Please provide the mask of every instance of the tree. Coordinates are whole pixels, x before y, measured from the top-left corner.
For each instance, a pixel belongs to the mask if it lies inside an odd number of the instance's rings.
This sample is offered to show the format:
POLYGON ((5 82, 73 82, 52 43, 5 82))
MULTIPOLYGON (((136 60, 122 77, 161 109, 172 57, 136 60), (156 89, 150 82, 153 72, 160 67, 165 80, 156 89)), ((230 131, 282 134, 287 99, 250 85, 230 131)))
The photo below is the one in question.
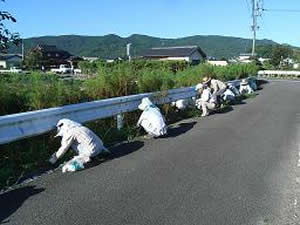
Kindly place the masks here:
MULTIPOLYGON (((255 52, 257 57, 270 58, 271 58, 272 54, 272 51, 274 47, 274 45, 260 45, 256 46, 255 52)), ((249 48, 247 52, 250 53, 251 53, 252 49, 253 48, 249 48)))
POLYGON ((42 58, 43 60, 42 53, 39 51, 37 51, 31 50, 26 58, 24 62, 26 67, 27 68, 31 70, 40 69, 42 66, 42 58))
POLYGON ((275 46, 272 50, 272 54, 270 62, 272 65, 276 67, 279 66, 282 61, 287 58, 292 56, 293 54, 293 52, 291 48, 287 46, 281 45, 277 45, 279 46, 275 46))
MULTIPOLYGON (((0 11, 0 52, 2 52, 8 48, 10 43, 12 43, 16 45, 18 45, 20 41, 20 38, 18 33, 12 33, 8 30, 4 24, 5 21, 9 21, 15 23, 16 21, 16 20, 9 12, 5 11, 0 11)), ((5 0, 0 0, 0 1, 5 2, 5 0)))

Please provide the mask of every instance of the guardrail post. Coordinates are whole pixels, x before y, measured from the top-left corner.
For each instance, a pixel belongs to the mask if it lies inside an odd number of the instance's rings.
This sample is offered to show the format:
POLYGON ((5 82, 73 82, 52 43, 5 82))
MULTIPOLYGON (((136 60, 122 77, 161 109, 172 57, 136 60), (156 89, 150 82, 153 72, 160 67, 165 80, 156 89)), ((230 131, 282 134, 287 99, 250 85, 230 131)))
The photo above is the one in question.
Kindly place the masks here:
POLYGON ((118 114, 116 118, 117 120, 117 129, 120 130, 123 128, 124 123, 123 118, 124 118, 123 114, 118 114))

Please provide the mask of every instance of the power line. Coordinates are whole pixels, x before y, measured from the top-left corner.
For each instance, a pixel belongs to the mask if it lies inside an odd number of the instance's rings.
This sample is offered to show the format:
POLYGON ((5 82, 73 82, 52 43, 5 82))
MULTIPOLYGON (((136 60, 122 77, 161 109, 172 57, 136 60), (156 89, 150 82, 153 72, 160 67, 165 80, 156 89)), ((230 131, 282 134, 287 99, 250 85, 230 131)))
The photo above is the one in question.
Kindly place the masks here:
POLYGON ((295 12, 300 13, 300 10, 294 9, 267 9, 263 8, 260 10, 264 11, 268 11, 279 12, 295 12))
POLYGON ((250 6, 248 0, 245 0, 246 2, 247 7, 249 12, 251 12, 250 6))

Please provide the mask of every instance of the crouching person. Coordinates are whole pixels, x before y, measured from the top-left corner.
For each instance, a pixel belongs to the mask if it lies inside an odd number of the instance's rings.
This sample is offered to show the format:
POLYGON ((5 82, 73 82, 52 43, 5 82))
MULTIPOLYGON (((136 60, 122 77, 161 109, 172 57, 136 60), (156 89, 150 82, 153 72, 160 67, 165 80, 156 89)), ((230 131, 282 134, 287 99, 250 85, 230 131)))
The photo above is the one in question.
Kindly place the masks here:
POLYGON ((69 161, 62 167, 62 171, 65 172, 69 171, 72 172, 84 168, 84 164, 85 164, 91 160, 91 158, 97 155, 103 151, 109 152, 104 146, 102 141, 96 134, 86 127, 82 126, 81 124, 68 119, 60 119, 56 125, 58 133, 55 137, 62 136, 61 146, 58 151, 53 154, 49 160, 50 163, 55 164, 71 147, 78 155, 69 161))
POLYGON ((246 79, 242 79, 241 83, 240 84, 240 90, 239 90, 241 94, 250 94, 254 92, 252 88, 250 86, 247 80, 246 79))
POLYGON ((236 96, 235 95, 229 88, 227 89, 226 90, 221 97, 222 97, 224 101, 229 102, 230 102, 234 101, 236 96))
POLYGON ((212 95, 210 89, 206 84, 201 84, 201 83, 196 86, 196 90, 201 97, 200 98, 198 101, 198 104, 200 104, 202 109, 202 115, 200 116, 204 117, 209 115, 209 110, 211 110, 216 109, 217 105, 217 102, 216 95, 212 95))
POLYGON ((147 138, 163 136, 167 133, 167 126, 165 120, 165 119, 158 108, 151 102, 149 98, 145 97, 147 98, 143 98, 141 103, 138 107, 139 109, 143 111, 137 123, 137 127, 142 126, 148 134, 147 138))
POLYGON ((229 83, 228 86, 229 89, 233 92, 235 96, 240 96, 240 93, 238 89, 231 83, 229 83))

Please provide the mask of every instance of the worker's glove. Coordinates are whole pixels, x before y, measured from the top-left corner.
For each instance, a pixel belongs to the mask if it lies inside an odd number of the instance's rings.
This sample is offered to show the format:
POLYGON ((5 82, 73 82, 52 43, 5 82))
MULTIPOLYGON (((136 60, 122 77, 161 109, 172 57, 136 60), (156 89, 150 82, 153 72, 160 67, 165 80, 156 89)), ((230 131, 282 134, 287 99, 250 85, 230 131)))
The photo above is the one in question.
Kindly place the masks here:
POLYGON ((57 161, 56 153, 55 153, 50 157, 49 161, 51 164, 55 164, 57 161))

